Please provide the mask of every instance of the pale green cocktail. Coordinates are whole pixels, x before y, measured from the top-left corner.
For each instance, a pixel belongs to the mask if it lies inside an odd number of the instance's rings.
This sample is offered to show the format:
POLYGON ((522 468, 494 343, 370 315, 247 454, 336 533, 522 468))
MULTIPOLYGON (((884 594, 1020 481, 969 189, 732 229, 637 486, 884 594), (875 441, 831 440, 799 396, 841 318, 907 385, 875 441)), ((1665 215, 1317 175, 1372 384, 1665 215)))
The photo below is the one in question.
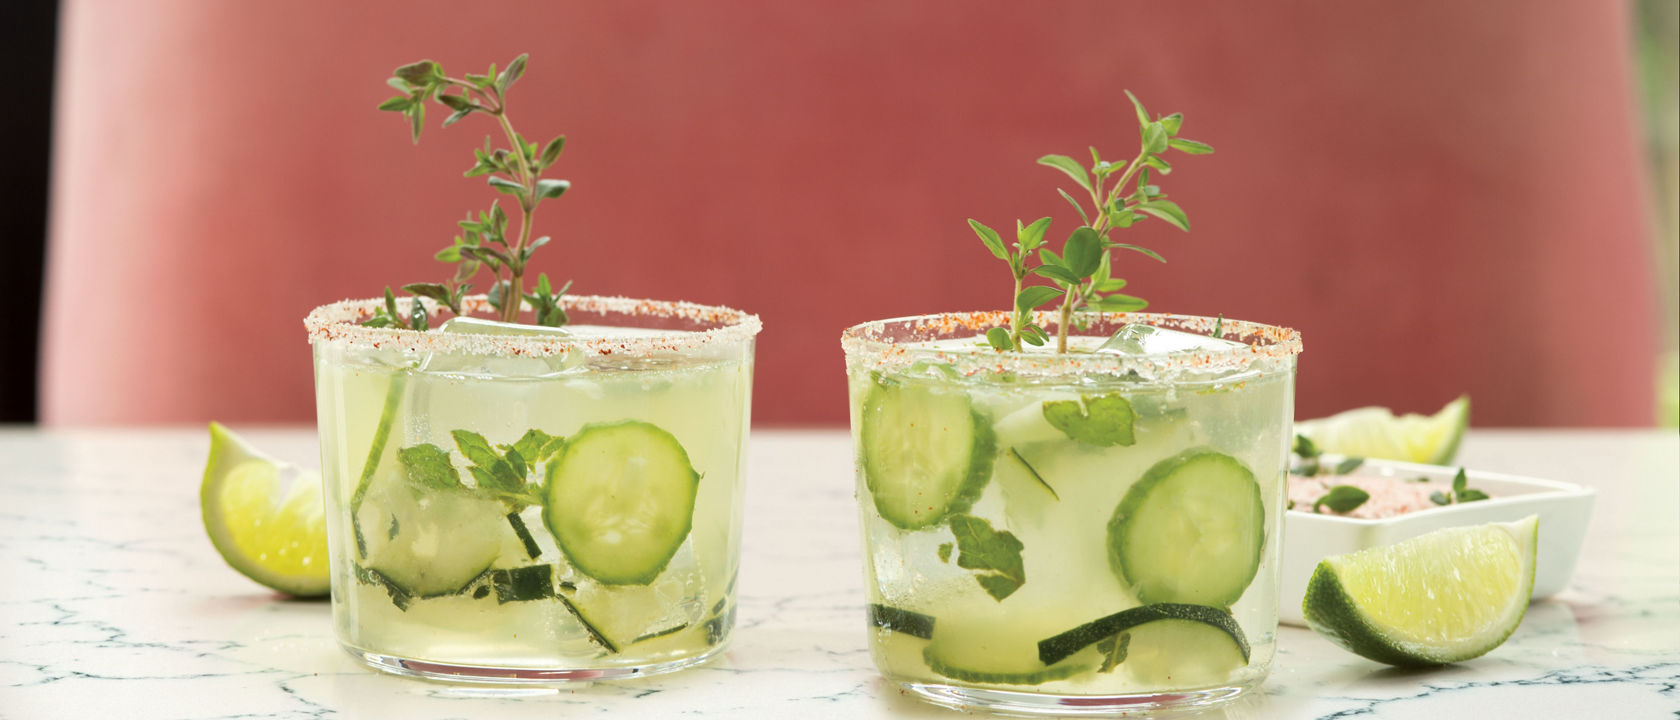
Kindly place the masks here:
POLYGON ((1003 312, 895 319, 857 326, 845 334, 874 662, 884 675, 933 702, 1022 712, 1105 713, 1224 701, 1261 682, 1274 653, 1277 569, 1298 335, 1282 328, 1205 318, 1152 315, 1089 314, 1069 337, 1069 353, 996 352, 977 336, 1009 319, 1003 312))
POLYGON ((577 296, 566 301, 574 322, 564 330, 461 320, 428 332, 359 326, 379 302, 347 302, 318 308, 308 320, 315 356, 335 625, 345 649, 378 668, 405 674, 484 682, 539 683, 663 672, 699 662, 722 648, 732 627, 756 317, 719 307, 577 296))

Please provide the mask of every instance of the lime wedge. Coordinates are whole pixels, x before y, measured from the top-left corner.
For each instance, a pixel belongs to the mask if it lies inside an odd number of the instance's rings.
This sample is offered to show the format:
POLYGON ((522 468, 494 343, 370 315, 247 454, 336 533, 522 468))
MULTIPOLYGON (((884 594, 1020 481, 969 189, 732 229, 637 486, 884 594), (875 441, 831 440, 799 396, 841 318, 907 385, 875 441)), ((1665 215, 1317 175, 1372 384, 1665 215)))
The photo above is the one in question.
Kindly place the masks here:
POLYGON ((321 480, 317 473, 305 471, 261 453, 221 424, 210 423, 210 451, 201 488, 201 507, 204 526, 215 548, 232 568, 265 586, 295 597, 325 596, 329 591, 327 548, 321 480))
POLYGON ((1350 410, 1325 418, 1294 423, 1295 433, 1307 436, 1321 451, 1343 455, 1440 465, 1450 464, 1455 456, 1469 421, 1470 399, 1466 394, 1450 402, 1433 416, 1408 414, 1397 417, 1386 407, 1366 407, 1350 410))
POLYGON ((1519 625, 1525 613, 1533 587, 1538 518, 1531 516, 1515 522, 1443 529, 1393 545, 1325 558, 1318 566, 1308 584, 1302 610, 1308 625, 1322 636, 1365 658, 1399 666, 1426 666, 1458 662, 1478 657, 1501 645, 1519 625))

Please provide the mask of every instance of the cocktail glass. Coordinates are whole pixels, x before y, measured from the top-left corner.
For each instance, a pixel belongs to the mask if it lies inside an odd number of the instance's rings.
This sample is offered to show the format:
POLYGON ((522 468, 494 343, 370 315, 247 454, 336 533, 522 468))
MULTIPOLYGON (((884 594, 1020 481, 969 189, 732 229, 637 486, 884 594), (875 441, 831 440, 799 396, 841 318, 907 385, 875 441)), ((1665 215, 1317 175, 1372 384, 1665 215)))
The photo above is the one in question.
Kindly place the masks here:
MULTIPOLYGON (((1274 655, 1279 549, 1299 335, 1283 328, 1222 319, 1148 314, 1076 315, 1065 356, 1040 349, 999 353, 985 344, 983 331, 1009 323, 1006 312, 903 317, 855 326, 843 333, 849 382, 873 661, 886 677, 932 703, 1019 713, 1112 714, 1215 704, 1235 698, 1263 681, 1274 655)), ((1037 321, 1054 332, 1055 316, 1041 313, 1037 321)))
MULTIPOLYGON (((564 305, 573 322, 561 330, 460 319, 428 332, 361 326, 384 301, 347 301, 317 308, 305 319, 314 351, 335 628, 343 648, 378 669, 413 676, 482 683, 537 684, 661 673, 696 664, 721 651, 733 627, 746 441, 757 317, 725 308, 619 298, 569 297, 564 305)), ((467 315, 489 308, 483 296, 467 300, 467 315)), ((415 299, 397 301, 406 316, 415 299)))

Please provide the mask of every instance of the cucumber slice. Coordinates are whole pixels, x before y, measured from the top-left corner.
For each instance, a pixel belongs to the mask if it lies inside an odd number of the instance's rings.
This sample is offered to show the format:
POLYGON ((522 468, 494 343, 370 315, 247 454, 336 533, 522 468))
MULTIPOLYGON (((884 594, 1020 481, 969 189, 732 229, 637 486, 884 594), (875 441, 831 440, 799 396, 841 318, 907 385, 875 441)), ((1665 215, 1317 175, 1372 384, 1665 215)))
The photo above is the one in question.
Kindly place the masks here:
POLYGON ((506 509, 502 502, 459 491, 427 490, 408 482, 398 470, 376 473, 370 480, 353 517, 361 530, 367 553, 360 565, 393 589, 393 601, 401 594, 417 599, 459 593, 486 572, 499 555, 507 529, 506 509))
POLYGON ((931 638, 936 619, 931 616, 877 603, 870 603, 868 607, 869 622, 876 627, 925 639, 931 638))
POLYGON ((861 411, 861 462, 867 487, 880 516, 898 528, 912 530, 936 525, 955 513, 966 511, 980 495, 991 475, 995 444, 989 422, 974 409, 966 394, 918 384, 887 384, 876 382, 864 400, 861 411))
POLYGON ((923 659, 933 672, 961 682, 1002 685, 1035 685, 1067 678, 1096 669, 1090 657, 1064 658, 1054 663, 1041 662, 1037 646, 1039 639, 1056 626, 1058 614, 1035 612, 1003 612, 990 607, 979 613, 964 613, 954 607, 950 614, 942 615, 931 629, 931 638, 923 653, 923 659))
MULTIPOLYGON (((1218 608, 1192 604, 1162 603, 1135 607, 1089 622, 1038 642, 1039 660, 1047 665, 1055 664, 1089 646, 1124 632, 1132 633, 1131 647, 1137 647, 1141 631, 1153 625, 1168 623, 1168 629, 1187 623, 1217 630, 1220 639, 1186 645, 1185 652, 1199 652, 1212 649, 1234 648, 1242 665, 1246 663, 1250 653, 1250 647, 1234 618, 1228 611, 1218 608)), ((1175 629, 1169 636, 1183 635, 1175 629)), ((1146 639, 1155 633, 1143 633, 1146 639)))
POLYGON ((1183 603, 1227 607, 1239 599, 1257 573, 1264 534, 1264 509, 1258 484, 1251 470, 1231 456, 1207 449, 1193 449, 1155 464, 1125 494, 1108 525, 1110 567, 1134 590, 1141 603, 1183 603))
POLYGON ((572 436, 548 467, 543 519, 562 552, 576 569, 605 585, 648 585, 662 572, 689 534, 700 477, 678 439, 659 427, 639 420, 586 426, 572 436))

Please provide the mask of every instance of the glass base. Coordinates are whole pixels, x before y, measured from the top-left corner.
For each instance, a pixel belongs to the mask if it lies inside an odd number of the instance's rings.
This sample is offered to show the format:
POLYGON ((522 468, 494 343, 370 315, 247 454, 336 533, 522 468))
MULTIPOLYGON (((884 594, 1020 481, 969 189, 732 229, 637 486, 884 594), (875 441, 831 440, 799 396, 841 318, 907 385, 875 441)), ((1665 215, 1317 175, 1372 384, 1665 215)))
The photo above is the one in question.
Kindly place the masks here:
POLYGON ((1024 716, 1092 717, 1152 714, 1170 715, 1179 712, 1204 710, 1231 702, 1258 685, 1257 681, 1251 683, 1184 691, 1119 695, 1064 695, 997 690, 929 683, 901 682, 902 687, 922 700, 961 711, 983 710, 998 714, 1024 716))
POLYGON ((376 670, 392 674, 429 680, 485 686, 514 687, 539 687, 653 676, 677 671, 706 662, 726 649, 726 641, 697 656, 650 664, 600 668, 541 668, 456 664, 380 654, 342 645, 347 652, 376 670))

